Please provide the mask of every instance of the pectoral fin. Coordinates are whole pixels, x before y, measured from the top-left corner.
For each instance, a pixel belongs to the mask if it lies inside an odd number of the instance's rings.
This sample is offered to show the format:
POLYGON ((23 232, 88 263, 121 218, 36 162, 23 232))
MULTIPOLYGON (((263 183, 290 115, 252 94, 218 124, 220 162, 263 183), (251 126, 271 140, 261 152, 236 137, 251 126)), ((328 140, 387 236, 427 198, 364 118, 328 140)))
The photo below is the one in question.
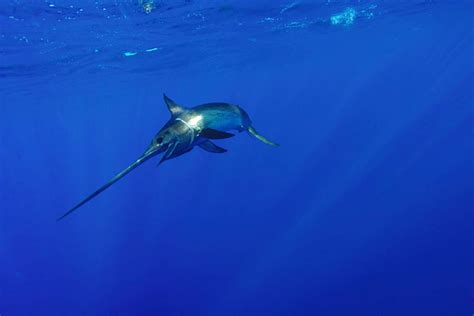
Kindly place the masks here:
POLYGON ((169 145, 166 151, 162 157, 158 164, 159 165, 165 161, 166 160, 170 158, 175 150, 179 143, 178 141, 175 142, 169 145))
POLYGON ((200 135, 206 138, 213 139, 224 139, 229 138, 235 136, 234 134, 216 130, 214 129, 206 128, 201 131, 200 135))
POLYGON ((227 152, 227 150, 223 148, 218 146, 212 142, 208 140, 200 144, 199 147, 209 152, 216 153, 222 153, 227 152))

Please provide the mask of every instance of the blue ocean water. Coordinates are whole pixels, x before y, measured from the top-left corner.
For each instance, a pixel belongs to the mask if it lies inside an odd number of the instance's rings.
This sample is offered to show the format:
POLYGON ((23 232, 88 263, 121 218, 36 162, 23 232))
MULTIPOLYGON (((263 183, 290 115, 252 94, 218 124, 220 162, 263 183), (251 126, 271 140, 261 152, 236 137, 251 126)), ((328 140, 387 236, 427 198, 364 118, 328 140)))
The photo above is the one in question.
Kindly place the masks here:
POLYGON ((473 1, 301 1, 83 0, 4 0, 0 2, 0 316, 27 315, 417 315, 468 315, 474 313, 473 263, 473 73, 473 1), (250 115, 258 131, 282 145, 275 149, 245 134, 215 142, 229 150, 226 154, 214 154, 198 149, 157 166, 158 160, 149 161, 62 222, 55 219, 141 155, 158 129, 170 118, 162 99, 163 92, 185 106, 218 101, 240 104, 250 115))

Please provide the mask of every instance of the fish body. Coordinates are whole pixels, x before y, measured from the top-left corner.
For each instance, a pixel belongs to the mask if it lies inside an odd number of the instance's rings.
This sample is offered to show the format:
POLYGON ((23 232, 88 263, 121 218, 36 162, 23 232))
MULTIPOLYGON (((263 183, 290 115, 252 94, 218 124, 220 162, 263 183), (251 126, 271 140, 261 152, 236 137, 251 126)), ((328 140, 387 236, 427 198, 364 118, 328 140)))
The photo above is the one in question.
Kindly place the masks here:
POLYGON ((246 131, 251 135, 263 142, 272 146, 278 146, 277 144, 267 139, 258 133, 253 127, 249 116, 242 108, 237 105, 226 103, 208 103, 189 108, 179 105, 164 94, 164 100, 170 112, 171 116, 167 123, 156 133, 146 151, 135 161, 97 190, 84 199, 57 219, 60 220, 67 216, 111 186, 141 164, 155 156, 162 154, 160 163, 182 155, 190 151, 197 146, 209 152, 216 153, 225 153, 227 150, 215 144, 214 140, 229 138, 235 136, 229 131, 235 131, 239 132, 246 131))

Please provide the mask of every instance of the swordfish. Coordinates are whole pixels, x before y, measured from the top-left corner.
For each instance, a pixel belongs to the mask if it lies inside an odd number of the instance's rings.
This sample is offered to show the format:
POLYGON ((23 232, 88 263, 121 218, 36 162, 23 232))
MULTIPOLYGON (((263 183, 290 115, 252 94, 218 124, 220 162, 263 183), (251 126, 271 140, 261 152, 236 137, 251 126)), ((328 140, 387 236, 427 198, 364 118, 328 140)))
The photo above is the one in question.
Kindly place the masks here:
POLYGON ((266 144, 276 147, 278 144, 274 143, 258 133, 252 125, 249 115, 240 106, 227 103, 208 103, 189 108, 180 105, 175 102, 164 94, 164 101, 167 106, 171 116, 167 123, 163 126, 153 138, 147 150, 135 161, 94 192, 85 198, 57 219, 58 221, 67 216, 97 196, 144 162, 155 156, 162 154, 159 164, 165 161, 182 155, 190 151, 196 146, 201 148, 206 151, 213 153, 225 153, 227 150, 215 144, 213 140, 225 139, 236 136, 229 131, 235 131, 239 132, 246 131, 251 135, 266 144))

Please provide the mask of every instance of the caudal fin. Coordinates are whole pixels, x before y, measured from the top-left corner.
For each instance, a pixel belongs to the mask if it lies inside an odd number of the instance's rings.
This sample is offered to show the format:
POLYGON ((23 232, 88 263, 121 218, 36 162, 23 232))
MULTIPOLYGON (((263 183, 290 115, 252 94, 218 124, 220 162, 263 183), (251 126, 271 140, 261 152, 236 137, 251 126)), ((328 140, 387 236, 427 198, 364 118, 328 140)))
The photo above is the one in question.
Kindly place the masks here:
POLYGON ((269 140, 263 136, 259 134, 258 133, 251 125, 247 130, 248 130, 249 134, 250 134, 256 138, 264 143, 272 146, 277 147, 280 145, 269 140))

